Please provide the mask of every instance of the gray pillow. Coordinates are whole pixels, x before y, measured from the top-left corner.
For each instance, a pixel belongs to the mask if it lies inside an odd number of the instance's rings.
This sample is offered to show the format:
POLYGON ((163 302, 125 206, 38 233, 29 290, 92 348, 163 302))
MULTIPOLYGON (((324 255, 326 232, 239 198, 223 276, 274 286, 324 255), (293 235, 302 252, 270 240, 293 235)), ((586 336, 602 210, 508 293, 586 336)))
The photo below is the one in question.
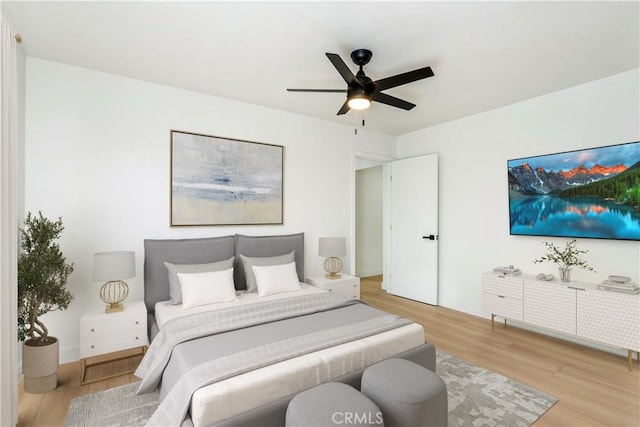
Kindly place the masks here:
POLYGON ((295 261, 295 251, 292 251, 288 254, 269 257, 250 257, 240 254, 239 256, 243 266, 246 279, 247 292, 257 292, 257 284, 255 275, 251 266, 267 266, 287 264, 295 261))
MULTIPOLYGON (((233 255, 236 256, 234 272, 234 282, 236 289, 247 289, 244 268, 239 255, 243 255, 251 257, 258 257, 275 256, 285 254, 295 250, 295 258, 296 268, 300 282, 303 282, 305 278, 304 271, 304 233, 296 233, 298 234, 263 236, 249 236, 238 234, 235 235, 235 245, 233 255)), ((215 259, 216 261, 227 257, 215 259)))
POLYGON ((230 259, 217 262, 201 264, 174 264, 167 262, 163 262, 168 271, 170 298, 170 304, 181 304, 182 300, 181 285, 177 273, 197 273, 219 271, 226 270, 233 267, 235 257, 228 258, 230 259))

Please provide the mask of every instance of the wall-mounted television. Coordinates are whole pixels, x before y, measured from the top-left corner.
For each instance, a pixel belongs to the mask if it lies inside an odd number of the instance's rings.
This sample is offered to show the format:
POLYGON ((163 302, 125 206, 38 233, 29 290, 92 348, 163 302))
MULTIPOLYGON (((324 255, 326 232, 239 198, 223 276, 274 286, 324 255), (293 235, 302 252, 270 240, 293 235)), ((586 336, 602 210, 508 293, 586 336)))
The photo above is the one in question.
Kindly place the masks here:
POLYGON ((640 141, 629 143, 508 160, 508 178, 510 235, 520 235, 630 240, 640 240, 640 141))

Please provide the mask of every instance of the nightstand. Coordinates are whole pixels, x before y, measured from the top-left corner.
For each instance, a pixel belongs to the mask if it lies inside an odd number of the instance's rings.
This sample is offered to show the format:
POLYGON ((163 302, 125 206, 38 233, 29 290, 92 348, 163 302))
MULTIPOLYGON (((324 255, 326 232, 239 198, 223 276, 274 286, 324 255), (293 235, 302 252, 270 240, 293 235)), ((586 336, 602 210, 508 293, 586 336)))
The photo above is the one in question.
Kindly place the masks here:
POLYGON ((80 352, 82 372, 81 384, 132 373, 136 368, 127 367, 125 372, 111 373, 96 379, 86 380, 87 368, 94 366, 121 361, 137 356, 144 355, 148 342, 147 337, 147 312, 144 302, 124 303, 124 311, 112 313, 98 312, 85 313, 80 320, 80 352))
POLYGON ((331 292, 336 292, 350 298, 360 299, 360 280, 358 277, 342 274, 340 278, 336 279, 330 279, 323 276, 317 276, 307 277, 305 280, 306 283, 331 292))

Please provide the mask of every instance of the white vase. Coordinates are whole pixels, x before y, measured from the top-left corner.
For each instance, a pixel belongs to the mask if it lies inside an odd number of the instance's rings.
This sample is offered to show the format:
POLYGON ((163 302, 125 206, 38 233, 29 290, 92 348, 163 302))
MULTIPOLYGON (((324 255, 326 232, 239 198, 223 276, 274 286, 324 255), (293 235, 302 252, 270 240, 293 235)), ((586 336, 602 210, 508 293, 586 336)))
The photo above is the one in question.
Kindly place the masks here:
POLYGON ((563 282, 570 282, 571 278, 570 279, 571 273, 571 269, 572 268, 564 266, 566 267, 559 267, 559 272, 560 280, 563 282))

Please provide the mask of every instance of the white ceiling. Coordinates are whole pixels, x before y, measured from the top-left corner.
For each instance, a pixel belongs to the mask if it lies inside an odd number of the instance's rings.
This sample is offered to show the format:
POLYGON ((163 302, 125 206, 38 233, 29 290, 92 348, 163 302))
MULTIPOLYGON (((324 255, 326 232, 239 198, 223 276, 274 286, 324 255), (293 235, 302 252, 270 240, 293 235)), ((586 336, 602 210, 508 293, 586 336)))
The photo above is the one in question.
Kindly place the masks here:
POLYGON ((3 1, 3 6, 20 32, 27 55, 269 107, 354 126, 362 119, 352 111, 344 116, 335 116, 346 96, 338 93, 288 93, 285 88, 342 88, 346 86, 324 52, 338 53, 355 73, 356 67, 348 57, 355 48, 369 48, 374 56, 364 71, 374 80, 429 65, 436 76, 386 91, 418 105, 410 112, 376 103, 364 114, 367 128, 395 136, 640 67, 640 5, 639 1, 615 2, 478 2, 210 2, 21 2, 3 1))

